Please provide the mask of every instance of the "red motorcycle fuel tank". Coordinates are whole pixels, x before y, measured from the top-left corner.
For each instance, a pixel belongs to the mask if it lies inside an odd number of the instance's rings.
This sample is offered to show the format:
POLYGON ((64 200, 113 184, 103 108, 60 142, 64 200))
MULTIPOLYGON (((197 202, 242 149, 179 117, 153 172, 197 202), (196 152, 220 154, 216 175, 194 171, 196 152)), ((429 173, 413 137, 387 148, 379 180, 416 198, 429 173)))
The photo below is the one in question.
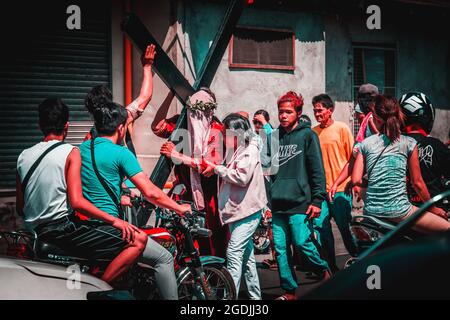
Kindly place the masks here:
POLYGON ((158 243, 171 253, 174 258, 176 257, 177 253, 176 239, 175 238, 167 229, 163 228, 151 228, 147 229, 142 229, 150 238, 158 243))

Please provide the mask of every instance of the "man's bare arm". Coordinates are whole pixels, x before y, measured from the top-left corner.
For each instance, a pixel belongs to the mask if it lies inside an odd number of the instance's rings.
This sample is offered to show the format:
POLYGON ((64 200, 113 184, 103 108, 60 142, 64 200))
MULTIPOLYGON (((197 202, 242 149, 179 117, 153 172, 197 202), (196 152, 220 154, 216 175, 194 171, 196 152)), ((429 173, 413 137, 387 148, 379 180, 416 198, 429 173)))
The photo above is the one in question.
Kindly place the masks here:
POLYGON ((155 46, 152 44, 146 47, 146 52, 142 55, 141 59, 143 67, 143 78, 142 82, 139 96, 127 107, 128 113, 127 125, 132 123, 142 114, 152 98, 153 90, 153 82, 152 65, 154 60, 155 54, 155 46))

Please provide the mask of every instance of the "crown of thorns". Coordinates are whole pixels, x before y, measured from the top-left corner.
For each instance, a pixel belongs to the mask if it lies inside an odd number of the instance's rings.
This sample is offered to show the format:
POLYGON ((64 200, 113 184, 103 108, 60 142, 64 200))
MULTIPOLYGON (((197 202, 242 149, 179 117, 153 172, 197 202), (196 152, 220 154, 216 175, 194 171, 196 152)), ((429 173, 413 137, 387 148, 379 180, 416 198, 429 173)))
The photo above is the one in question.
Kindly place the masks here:
POLYGON ((187 108, 193 111, 200 111, 204 112, 206 111, 215 110, 217 107, 217 103, 215 102, 208 102, 198 101, 198 99, 195 103, 191 103, 190 98, 192 97, 189 97, 186 102, 186 104, 187 108))

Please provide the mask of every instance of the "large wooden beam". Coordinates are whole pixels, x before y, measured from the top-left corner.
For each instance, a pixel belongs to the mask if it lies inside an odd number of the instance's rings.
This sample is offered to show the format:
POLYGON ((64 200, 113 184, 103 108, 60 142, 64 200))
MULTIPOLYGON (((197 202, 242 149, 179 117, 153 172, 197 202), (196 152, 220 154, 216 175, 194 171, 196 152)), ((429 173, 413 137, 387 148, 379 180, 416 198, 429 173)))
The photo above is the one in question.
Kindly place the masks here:
POLYGON ((186 101, 187 97, 194 93, 194 89, 179 70, 159 44, 152 34, 147 29, 138 17, 133 12, 127 15, 122 22, 122 29, 133 42, 135 46, 141 50, 141 52, 145 52, 147 46, 150 42, 155 45, 156 58, 153 65, 153 68, 166 85, 174 91, 178 99, 183 102, 186 101))
MULTIPOLYGON (((159 77, 163 80, 166 85, 174 91, 177 97, 184 105, 187 98, 200 88, 204 86, 209 87, 213 79, 218 67, 227 47, 232 34, 246 4, 246 0, 231 0, 227 9, 224 17, 213 42, 204 61, 193 86, 191 86, 152 35, 146 28, 135 14, 130 14, 126 16, 122 23, 122 29, 141 51, 144 51, 148 43, 154 43, 156 47, 156 58, 154 64, 154 68, 159 77)), ((153 183, 159 187, 162 188, 167 180, 173 166, 172 162, 162 155, 158 160, 150 178, 153 183)), ((169 140, 176 136, 178 128, 187 128, 186 117, 186 109, 184 106, 177 123, 176 128, 169 140)))

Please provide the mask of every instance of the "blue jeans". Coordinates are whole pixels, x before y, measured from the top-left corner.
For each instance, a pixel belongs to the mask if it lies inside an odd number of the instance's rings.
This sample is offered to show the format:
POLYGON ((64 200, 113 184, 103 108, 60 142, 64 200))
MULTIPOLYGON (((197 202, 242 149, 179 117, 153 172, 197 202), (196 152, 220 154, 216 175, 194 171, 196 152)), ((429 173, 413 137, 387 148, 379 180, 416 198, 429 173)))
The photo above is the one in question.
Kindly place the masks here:
POLYGON ((352 256, 356 255, 357 251, 356 243, 350 230, 350 223, 352 218, 351 214, 352 206, 352 200, 351 196, 346 194, 343 192, 337 192, 334 197, 333 202, 323 201, 321 214, 319 218, 314 219, 314 227, 317 231, 318 241, 326 252, 329 262, 332 267, 336 267, 336 262, 334 240, 331 224, 331 218, 334 218, 342 237, 346 249, 352 256))
POLYGON ((261 293, 254 252, 253 235, 258 226, 262 216, 262 210, 261 210, 241 220, 230 223, 229 227, 231 235, 228 245, 227 252, 227 268, 231 275, 235 284, 237 293, 239 292, 241 277, 244 276, 250 299, 255 300, 261 300, 261 293))
POLYGON ((272 218, 273 226, 273 235, 277 260, 279 269, 279 275, 282 289, 289 292, 295 291, 298 286, 292 256, 291 243, 299 252, 303 252, 308 262, 314 272, 321 273, 329 269, 328 264, 320 255, 318 249, 314 243, 312 237, 313 227, 312 222, 308 220, 307 214, 273 214, 272 218))

